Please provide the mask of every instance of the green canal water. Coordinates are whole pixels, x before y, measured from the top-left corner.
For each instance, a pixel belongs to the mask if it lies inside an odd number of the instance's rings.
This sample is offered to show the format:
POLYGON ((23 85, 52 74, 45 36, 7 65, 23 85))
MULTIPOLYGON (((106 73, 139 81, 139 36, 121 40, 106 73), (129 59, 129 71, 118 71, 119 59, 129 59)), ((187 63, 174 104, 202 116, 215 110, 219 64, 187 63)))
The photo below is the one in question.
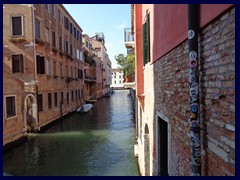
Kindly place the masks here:
POLYGON ((31 137, 27 141, 5 153, 3 157, 3 171, 9 174, 17 176, 139 176, 136 156, 134 157, 133 147, 135 143, 135 129, 133 105, 128 90, 119 90, 107 98, 103 98, 93 105, 92 111, 85 114, 74 113, 70 116, 62 120, 57 122, 43 133, 39 133, 37 136, 31 137))

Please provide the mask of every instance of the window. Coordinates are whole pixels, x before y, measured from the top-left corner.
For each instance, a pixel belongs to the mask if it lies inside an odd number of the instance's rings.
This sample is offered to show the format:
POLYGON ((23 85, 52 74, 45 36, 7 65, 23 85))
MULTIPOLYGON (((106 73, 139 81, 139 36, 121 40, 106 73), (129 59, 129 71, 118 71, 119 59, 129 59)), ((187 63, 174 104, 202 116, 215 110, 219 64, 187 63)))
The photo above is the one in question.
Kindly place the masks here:
POLYGON ((80 99, 80 90, 78 90, 78 99, 80 99))
POLYGON ((46 60, 46 75, 49 76, 50 76, 50 61, 48 60, 46 60))
POLYGON ((61 92, 61 102, 63 105, 64 101, 64 94, 65 93, 61 92))
POLYGON ((121 78, 121 75, 119 75, 119 78, 121 78))
POLYGON ((64 25, 65 29, 69 30, 69 22, 68 18, 64 16, 64 25))
POLYGON ((23 65, 23 55, 21 54, 19 55, 12 55, 12 73, 22 73, 24 72, 23 65))
POLYGON ((70 55, 73 55, 73 51, 72 44, 70 44, 70 55))
POLYGON ((62 37, 60 35, 59 40, 59 50, 63 51, 62 50, 62 37))
POLYGON ((52 31, 52 46, 55 47, 56 47, 56 44, 55 33, 56 32, 52 31))
POLYGON ((81 44, 82 42, 82 35, 83 34, 79 33, 79 38, 81 44))
POLYGON ((45 74, 45 70, 44 57, 37 55, 37 74, 45 74))
POLYGON ((149 23, 149 14, 147 14, 146 20, 144 24, 143 25, 142 32, 143 30, 143 65, 148 64, 146 63, 150 61, 150 39, 149 26, 150 28, 149 23))
POLYGON ((116 81, 114 81, 114 84, 116 84, 116 81))
POLYGON ((71 22, 70 25, 70 33, 73 34, 73 26, 71 22))
POLYGON ((54 95, 54 102, 56 108, 58 105, 58 99, 57 92, 55 92, 54 95))
POLYGON ((80 59, 79 54, 79 49, 76 49, 76 58, 79 60, 80 59))
POLYGON ((58 10, 58 21, 60 25, 61 23, 61 12, 62 11, 58 10))
POLYGON ((68 66, 66 64, 66 77, 68 77, 68 66))
POLYGON ((76 39, 79 40, 79 31, 77 29, 77 34, 76 39))
POLYGON ((60 77, 63 77, 63 70, 62 63, 60 63, 60 77))
POLYGON ((67 91, 67 106, 69 103, 69 93, 67 91))
POLYGON ((73 77, 73 67, 71 67, 71 77, 73 77))
POLYGON ((84 52, 80 51, 80 56, 79 54, 80 57, 81 62, 83 59, 83 53, 84 52))
POLYGON ((119 84, 121 84, 121 80, 120 79, 119 84))
POLYGON ((43 95, 42 94, 38 94, 37 96, 38 110, 39 111, 43 111, 43 95))
POLYGON ((44 8, 47 12, 48 10, 48 4, 44 4, 44 8))
POLYGON ((77 101, 77 90, 75 90, 75 98, 77 101))
POLYGON ((14 96, 8 96, 10 97, 6 97, 6 117, 8 118, 16 116, 16 101, 15 103, 16 97, 14 96))
POLYGON ((49 29, 48 27, 45 27, 45 38, 46 42, 50 43, 49 29))
POLYGON ((72 89, 72 102, 74 99, 74 91, 72 89))
POLYGON ((81 95, 83 99, 84 97, 84 89, 81 89, 81 95))
POLYGON ((51 108, 52 106, 52 97, 51 93, 48 93, 48 108, 51 108))
POLYGON ((23 19, 22 16, 15 16, 17 17, 12 17, 12 36, 22 36, 23 34, 23 21, 22 23, 23 19))
POLYGON ((76 33, 77 35, 76 31, 76 27, 74 27, 74 35, 75 39, 77 36, 76 33))
POLYGON ((50 13, 53 18, 54 16, 54 4, 50 4, 50 13))
POLYGON ((56 76, 57 76, 56 67, 56 61, 53 61, 53 75, 56 76))
POLYGON ((35 37, 40 39, 40 21, 36 19, 35 20, 35 37))
POLYGON ((65 48, 64 46, 65 50, 65 53, 68 53, 68 41, 65 41, 65 48))
POLYGON ((73 47, 73 58, 76 58, 76 49, 77 48, 73 47))

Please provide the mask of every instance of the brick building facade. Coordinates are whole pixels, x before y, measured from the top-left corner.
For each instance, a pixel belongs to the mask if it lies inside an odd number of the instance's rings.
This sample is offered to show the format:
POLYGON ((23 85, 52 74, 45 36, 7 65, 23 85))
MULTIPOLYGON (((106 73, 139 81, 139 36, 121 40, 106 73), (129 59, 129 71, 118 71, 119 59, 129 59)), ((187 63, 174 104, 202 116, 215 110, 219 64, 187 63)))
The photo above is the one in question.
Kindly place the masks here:
POLYGON ((3 4, 3 43, 4 47, 3 51, 4 83, 4 100, 3 127, 4 131, 3 135, 5 144, 17 139, 28 131, 35 131, 66 114, 73 111, 77 108, 84 102, 83 85, 83 70, 82 39, 82 29, 75 21, 63 6, 59 4, 36 4, 32 5, 28 4, 3 4))
MULTIPOLYGON (((190 128, 189 122, 190 114, 190 108, 188 75, 189 68, 187 30, 187 5, 133 5, 133 11, 132 11, 135 35, 136 71, 136 92, 138 104, 137 113, 137 142, 139 169, 142 175, 154 175, 186 176, 191 175, 191 167, 190 128), (144 36, 142 33, 149 33, 149 60, 144 62, 142 53, 146 45, 142 44, 144 36), (166 13, 161 16, 164 22, 158 24, 158 12, 166 13), (149 26, 148 32, 142 30, 148 20, 149 26), (180 20, 181 24, 176 30, 175 26, 180 20), (160 36, 164 34, 164 31, 168 31, 161 40, 160 36)), ((235 8, 231 5, 200 5, 200 11, 205 12, 200 15, 199 48, 199 79, 200 119, 201 135, 200 139, 201 147, 201 175, 208 176, 212 175, 216 176, 231 175, 235 175, 235 62, 235 8)))

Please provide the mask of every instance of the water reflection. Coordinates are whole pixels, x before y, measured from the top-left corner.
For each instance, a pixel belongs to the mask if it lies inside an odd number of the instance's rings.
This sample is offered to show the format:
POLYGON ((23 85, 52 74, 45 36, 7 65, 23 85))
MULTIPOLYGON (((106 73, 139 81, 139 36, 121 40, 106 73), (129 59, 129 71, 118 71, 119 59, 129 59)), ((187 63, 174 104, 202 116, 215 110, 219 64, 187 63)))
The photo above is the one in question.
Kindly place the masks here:
POLYGON ((63 120, 58 122, 45 132, 31 138, 27 142, 4 154, 4 171, 10 174, 17 175, 53 175, 90 176, 94 175, 99 176, 115 175, 113 176, 128 175, 139 175, 137 165, 137 161, 133 154, 133 146, 135 142, 135 128, 134 124, 132 103, 127 91, 118 91, 109 98, 104 98, 95 103, 91 112, 84 114, 75 113, 69 117, 63 120))

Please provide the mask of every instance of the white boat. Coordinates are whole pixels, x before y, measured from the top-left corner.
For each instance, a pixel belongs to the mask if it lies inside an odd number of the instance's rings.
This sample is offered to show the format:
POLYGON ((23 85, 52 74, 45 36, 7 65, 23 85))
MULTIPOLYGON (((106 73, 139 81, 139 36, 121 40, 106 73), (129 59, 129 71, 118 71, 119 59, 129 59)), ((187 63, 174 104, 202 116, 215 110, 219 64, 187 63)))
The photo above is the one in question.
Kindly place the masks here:
POLYGON ((76 110, 78 112, 82 113, 90 111, 93 106, 92 104, 85 104, 83 105, 76 110))

